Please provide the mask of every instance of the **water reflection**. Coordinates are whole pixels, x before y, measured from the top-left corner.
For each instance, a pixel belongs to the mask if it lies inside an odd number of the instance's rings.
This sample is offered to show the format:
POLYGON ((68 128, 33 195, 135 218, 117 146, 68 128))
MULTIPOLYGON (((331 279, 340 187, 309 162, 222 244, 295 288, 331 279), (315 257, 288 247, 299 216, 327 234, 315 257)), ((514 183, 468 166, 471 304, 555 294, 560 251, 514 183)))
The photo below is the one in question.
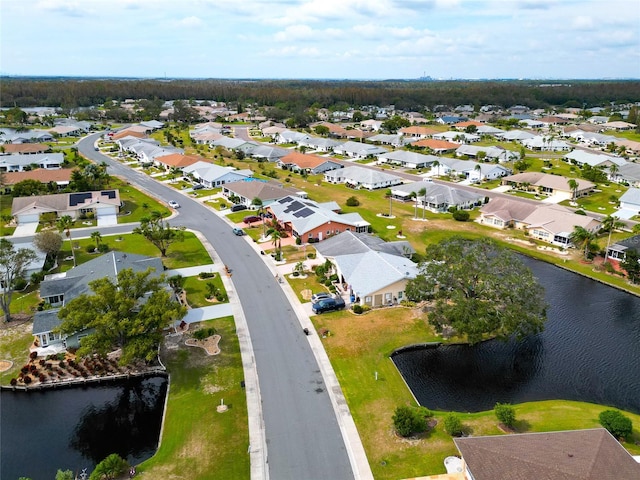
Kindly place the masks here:
POLYGON ((551 399, 578 400, 613 406, 640 414, 640 336, 640 298, 541 262, 526 258, 524 260, 545 287, 545 298, 549 304, 548 321, 544 332, 521 343, 493 341, 474 346, 446 346, 435 349, 402 352, 393 359, 420 404, 435 409, 465 411, 479 411, 493 408, 496 402, 518 403, 528 401, 551 399))

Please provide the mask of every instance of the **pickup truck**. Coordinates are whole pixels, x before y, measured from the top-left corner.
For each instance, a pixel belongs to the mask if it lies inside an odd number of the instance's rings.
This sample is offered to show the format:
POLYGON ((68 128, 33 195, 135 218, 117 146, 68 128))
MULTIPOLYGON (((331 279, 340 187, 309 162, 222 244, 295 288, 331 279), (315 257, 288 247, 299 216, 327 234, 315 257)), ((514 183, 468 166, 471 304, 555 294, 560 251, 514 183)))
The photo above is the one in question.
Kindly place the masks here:
POLYGON ((312 309, 314 313, 318 314, 330 311, 340 310, 345 308, 345 303, 343 299, 338 296, 334 298, 324 298, 317 301, 316 303, 312 304, 312 309))

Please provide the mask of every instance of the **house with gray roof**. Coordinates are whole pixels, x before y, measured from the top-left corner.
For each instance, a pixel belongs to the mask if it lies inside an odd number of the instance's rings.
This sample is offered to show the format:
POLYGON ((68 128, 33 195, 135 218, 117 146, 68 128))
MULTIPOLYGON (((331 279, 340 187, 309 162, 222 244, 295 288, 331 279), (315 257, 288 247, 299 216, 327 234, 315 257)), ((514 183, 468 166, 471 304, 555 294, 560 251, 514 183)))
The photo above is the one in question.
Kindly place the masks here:
POLYGON ((499 133, 495 135, 498 138, 507 141, 515 141, 520 142, 524 140, 530 139, 535 137, 536 135, 526 131, 520 130, 510 130, 502 133, 499 133))
POLYGON ((60 169, 64 161, 64 157, 62 153, 42 153, 38 154, 32 154, 26 155, 20 154, 0 155, 0 171, 5 172, 20 172, 33 165, 37 165, 37 168, 46 169, 60 169))
POLYGON ((299 141, 298 145, 315 151, 322 152, 331 152, 336 147, 340 145, 345 142, 335 140, 330 138, 319 137, 311 136, 306 136, 299 141))
POLYGON ((480 153, 484 152, 486 160, 497 161, 501 163, 513 161, 519 158, 519 153, 505 149, 499 146, 484 146, 462 145, 456 149, 455 153, 457 157, 462 157, 464 156, 472 158, 477 158, 480 153))
POLYGON ((210 143, 210 146, 216 148, 214 147, 220 146, 228 150, 235 150, 247 143, 245 140, 223 136, 223 137, 217 139, 210 143))
POLYGON ((619 210, 615 213, 613 215, 621 219, 629 219, 636 215, 640 215, 640 188, 630 187, 619 199, 619 210))
POLYGON ((387 153, 387 150, 383 147, 355 141, 348 141, 333 148, 334 153, 347 156, 356 159, 363 159, 373 157, 382 154, 387 153))
POLYGON ((522 145, 532 150, 541 151, 569 151, 573 149, 573 146, 561 140, 558 140, 552 137, 540 136, 535 136, 535 137, 527 139, 521 141, 522 145))
POLYGON ((632 250, 636 253, 640 255, 640 235, 636 235, 617 242, 609 246, 607 252, 607 260, 612 260, 618 262, 620 262, 624 260, 627 251, 632 250))
POLYGON ((432 135, 432 139, 443 140, 458 143, 471 143, 480 141, 481 138, 480 135, 457 131, 445 131, 447 132, 436 133, 432 135))
POLYGON ((290 153, 291 150, 284 148, 253 141, 249 141, 236 148, 236 150, 241 151, 247 156, 261 161, 276 162, 290 153))
POLYGON ((405 290, 408 281, 416 277, 418 273, 418 267, 410 258, 415 251, 407 241, 392 242, 385 242, 374 235, 345 232, 326 240, 316 246, 317 252, 334 264, 343 289, 349 293, 352 303, 374 307, 388 306, 397 304, 405 298, 405 290))
POLYGON ((574 149, 574 150, 565 154, 563 158, 565 160, 580 166, 589 165, 592 167, 609 167, 612 165, 616 165, 616 167, 620 167, 628 162, 620 157, 597 153, 590 152, 580 149, 574 149))
POLYGON ((306 140, 311 137, 309 134, 303 133, 291 130, 284 130, 275 134, 275 143, 288 143, 299 144, 300 141, 306 140))
POLYGON ((410 143, 413 139, 408 138, 401 134, 378 134, 367 138, 367 141, 371 143, 378 144, 390 145, 394 147, 402 147, 410 143))
POLYGON ((447 212, 451 206, 460 209, 468 209, 484 204, 487 197, 481 192, 469 191, 455 188, 448 185, 441 184, 425 181, 420 181, 391 187, 392 198, 404 201, 414 201, 417 208, 428 210, 434 213, 440 213, 447 212), (420 195, 421 190, 424 190, 424 194, 420 195))
POLYGON ((635 480, 640 478, 640 465, 622 445, 605 428, 595 428, 582 430, 482 436, 472 436, 453 439, 462 457, 465 473, 459 478, 471 478, 475 480, 494 480, 499 479, 522 480, 538 479, 553 480, 635 480))
POLYGON ((306 198, 306 193, 292 188, 287 188, 276 182, 252 178, 248 178, 241 181, 237 181, 232 183, 227 183, 222 186, 222 194, 227 198, 233 196, 238 199, 237 204, 245 205, 248 208, 257 208, 252 204, 253 200, 257 198, 261 200, 263 206, 265 207, 277 200, 290 196, 306 198))
POLYGON ((54 141, 54 137, 50 132, 42 130, 31 129, 19 132, 14 129, 7 129, 2 130, 3 135, 0 135, 0 143, 9 143, 13 144, 28 143, 41 143, 54 141))
POLYGON ((439 161, 441 158, 433 155, 427 155, 412 151, 404 150, 396 150, 394 151, 385 153, 378 156, 378 163, 383 163, 395 165, 398 165, 404 168, 417 169, 429 168, 435 162, 439 161))
POLYGON ((320 204, 311 200, 291 196, 279 199, 269 204, 267 208, 281 226, 285 232, 298 238, 303 242, 316 243, 345 231, 368 232, 370 224, 363 219, 359 213, 350 213, 340 214, 338 205, 334 202, 320 204))
POLYGON ((185 174, 193 176, 198 182, 209 188, 213 188, 220 187, 225 184, 244 180, 253 176, 252 170, 237 170, 232 167, 224 167, 204 161, 199 161, 193 164, 183 167, 181 171, 185 174))
POLYGON ((156 278, 163 274, 164 268, 160 258, 113 251, 77 266, 66 272, 47 276, 40 284, 40 297, 53 308, 34 313, 32 333, 36 339, 39 355, 63 351, 67 348, 77 348, 82 337, 91 332, 85 331, 68 336, 54 332, 61 322, 58 316, 59 308, 83 294, 90 294, 90 282, 98 279, 107 278, 115 283, 119 272, 126 269, 131 269, 135 272, 141 272, 151 269, 150 278, 156 278))
POLYGON ((617 172, 614 174, 609 173, 609 177, 614 181, 620 183, 624 182, 634 187, 640 187, 640 163, 627 162, 627 163, 617 168, 617 172))
POLYGON ((596 132, 592 132, 579 130, 575 130, 566 135, 571 138, 572 138, 581 143, 592 146, 594 145, 599 146, 605 146, 616 142, 619 138, 609 135, 607 135, 596 132))
POLYGON ((511 170, 501 165, 492 163, 483 163, 470 160, 463 160, 445 157, 440 157, 439 162, 432 165, 431 172, 436 176, 445 175, 461 178, 472 183, 477 183, 481 181, 497 179, 509 175, 511 170))
POLYGON ((341 183, 345 184, 350 188, 374 190, 375 189, 386 188, 403 183, 403 179, 401 177, 377 170, 369 168, 357 166, 350 166, 344 168, 325 172, 324 176, 324 180, 330 183, 338 184, 341 183))

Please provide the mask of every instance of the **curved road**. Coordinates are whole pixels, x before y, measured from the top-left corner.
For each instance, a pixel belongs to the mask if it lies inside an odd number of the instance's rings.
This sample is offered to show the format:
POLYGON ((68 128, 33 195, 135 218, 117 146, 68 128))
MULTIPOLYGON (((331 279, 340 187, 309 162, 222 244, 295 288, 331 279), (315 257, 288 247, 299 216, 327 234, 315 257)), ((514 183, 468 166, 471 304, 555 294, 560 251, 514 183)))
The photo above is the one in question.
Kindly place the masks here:
POLYGON ((232 269, 232 279, 249 329, 259 381, 267 451, 265 478, 301 480, 348 479, 355 476, 351 466, 344 441, 319 367, 306 337, 302 332, 299 321, 288 299, 272 273, 253 248, 243 239, 234 235, 226 222, 200 203, 96 151, 93 146, 100 134, 93 134, 78 142, 79 153, 94 161, 108 163, 110 174, 123 177, 155 197, 164 201, 177 200, 181 206, 178 217, 170 221, 173 226, 181 225, 200 232, 214 248, 221 261, 232 269))

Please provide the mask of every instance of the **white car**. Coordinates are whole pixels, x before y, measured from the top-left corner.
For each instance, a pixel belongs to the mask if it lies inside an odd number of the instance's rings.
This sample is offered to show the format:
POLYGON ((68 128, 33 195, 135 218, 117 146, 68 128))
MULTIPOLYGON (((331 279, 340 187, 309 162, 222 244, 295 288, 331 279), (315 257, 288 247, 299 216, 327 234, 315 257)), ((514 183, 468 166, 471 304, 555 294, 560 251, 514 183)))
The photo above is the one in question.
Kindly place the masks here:
POLYGON ((175 209, 180 208, 180 206, 178 202, 171 200, 173 201, 169 201, 168 204, 169 206, 175 209))

